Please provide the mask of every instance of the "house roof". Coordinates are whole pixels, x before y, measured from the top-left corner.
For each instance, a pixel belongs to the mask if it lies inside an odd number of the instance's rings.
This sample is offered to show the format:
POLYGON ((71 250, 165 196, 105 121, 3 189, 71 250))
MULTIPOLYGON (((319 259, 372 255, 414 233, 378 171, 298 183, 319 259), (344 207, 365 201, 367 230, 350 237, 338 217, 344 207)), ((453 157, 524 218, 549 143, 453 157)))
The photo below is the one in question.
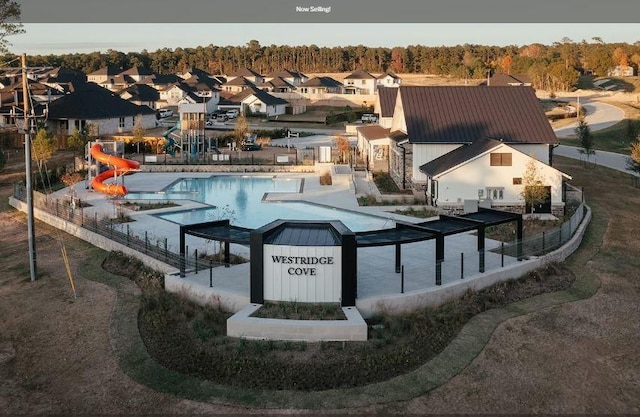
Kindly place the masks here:
POLYGON ((344 78, 347 79, 376 79, 376 77, 375 77, 369 73, 361 69, 359 69, 344 78))
POLYGON ((148 76, 137 82, 139 84, 145 84, 149 85, 149 84, 161 86, 166 85, 173 84, 182 81, 182 78, 174 74, 154 74, 149 76, 148 76))
POLYGON ((390 131, 389 138, 397 142, 399 142, 408 138, 408 135, 405 133, 399 130, 396 130, 391 132, 390 131))
POLYGON ((215 79, 207 78, 200 78, 196 76, 192 76, 181 83, 185 84, 197 91, 210 91, 217 90, 218 84, 215 79))
POLYGON ((230 75, 237 77, 263 77, 262 75, 248 68, 244 67, 242 67, 230 75))
POLYGON ((398 92, 398 88, 394 87, 378 87, 378 94, 380 105, 380 110, 381 112, 380 117, 392 117, 395 107, 398 92))
POLYGON ((83 82, 87 80, 87 76, 83 71, 60 66, 50 70, 46 73, 44 78, 46 82, 53 83, 67 83, 77 81, 81 81, 83 82))
POLYGON ((135 84, 118 93, 121 97, 125 92, 130 93, 132 97, 127 100, 131 101, 155 101, 159 100, 159 93, 156 89, 145 84, 135 84))
POLYGON ((384 138, 388 137, 391 129, 385 128, 376 124, 371 125, 359 127, 356 129, 364 138, 368 140, 372 140, 384 138))
POLYGON ((96 85, 93 85, 66 95, 53 102, 49 105, 48 115, 49 119, 99 119, 130 116, 135 116, 139 114, 155 114, 155 111, 147 106, 140 106, 123 99, 109 91, 96 85))
POLYGON ((492 76, 489 80, 489 84, 487 84, 487 81, 483 81, 480 85, 499 86, 531 85, 532 81, 528 75, 521 74, 517 75, 513 75, 501 73, 497 73, 492 76))
POLYGON ((128 75, 124 75, 120 74, 112 77, 110 77, 106 80, 101 82, 100 84, 103 85, 122 85, 131 84, 135 83, 135 80, 128 75))
MULTIPOLYGON (((184 76, 188 75, 190 77, 195 75, 199 78, 210 78, 211 74, 203 70, 199 69, 195 67, 191 67, 184 71, 182 74, 184 76)), ((186 77, 181 77, 184 78, 186 77)))
POLYGON ((305 78, 307 77, 303 73, 294 71, 287 69, 281 69, 283 70, 273 72, 268 76, 274 78, 278 77, 285 78, 305 78))
POLYGON ((154 74, 152 70, 144 67, 133 67, 129 69, 120 73, 120 75, 137 76, 149 76, 154 74))
POLYGON ((320 77, 315 77, 308 80, 301 85, 301 87, 326 87, 328 88, 343 87, 342 83, 330 77, 324 76, 320 77))
POLYGON ((114 75, 114 76, 120 73, 121 71, 118 67, 112 66, 105 66, 93 72, 88 74, 88 76, 99 75, 105 75, 109 76, 114 75))
POLYGON ((386 72, 377 77, 377 79, 381 79, 386 77, 389 76, 395 79, 401 79, 397 75, 390 71, 386 71, 386 72))
POLYGON ((255 84, 249 80, 243 77, 237 77, 225 83, 224 86, 244 86, 246 87, 255 86, 255 84))
POLYGON ((469 143, 483 137, 501 138, 505 143, 535 143, 540 144, 559 143, 532 88, 494 87, 490 88, 480 87, 450 86, 443 87, 399 86, 399 95, 403 108, 407 131, 411 143, 469 143))
POLYGON ((502 144, 500 141, 488 138, 481 138, 469 144, 465 144, 460 147, 437 158, 419 167, 420 171, 431 177, 433 177, 474 158, 502 144))
POLYGON ((265 87, 269 86, 276 87, 295 88, 296 87, 284 79, 280 77, 276 77, 271 80, 264 83, 260 84, 260 87, 265 87))
POLYGON ((227 100, 234 103, 238 103, 250 96, 253 95, 259 100, 265 104, 269 105, 288 104, 288 102, 282 98, 276 97, 258 88, 254 85, 233 96, 227 100))

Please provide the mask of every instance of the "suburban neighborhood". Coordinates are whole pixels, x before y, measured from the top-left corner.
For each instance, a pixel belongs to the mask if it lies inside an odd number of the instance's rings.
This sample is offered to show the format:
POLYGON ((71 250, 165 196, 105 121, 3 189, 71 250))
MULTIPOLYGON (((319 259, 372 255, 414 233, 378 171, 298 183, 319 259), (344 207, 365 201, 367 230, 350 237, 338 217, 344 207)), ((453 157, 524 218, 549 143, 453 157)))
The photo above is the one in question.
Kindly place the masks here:
MULTIPOLYGON (((436 33, 417 25, 401 43, 402 25, 341 25, 342 46, 331 45, 333 25, 224 23, 220 36, 264 36, 223 46, 221 39, 195 46, 148 48, 143 35, 124 49, 78 46, 21 52, 7 42, 38 30, 38 24, 20 23, 21 5, 9 0, 0 6, 0 178, 3 273, 0 277, 0 409, 10 414, 428 414, 635 414, 640 408, 638 280, 640 177, 640 41, 604 41, 595 30, 590 38, 542 43, 535 36, 517 45, 520 33, 501 33, 493 45, 469 29, 467 43, 423 41, 436 33), (303 43, 304 29, 327 28, 314 42, 303 43), (359 42, 365 31, 373 39, 383 32, 391 43, 359 42)), ((322 5, 295 9, 302 19, 324 18, 349 11, 322 5)), ((198 23, 181 26, 183 39, 203 28, 198 23)))

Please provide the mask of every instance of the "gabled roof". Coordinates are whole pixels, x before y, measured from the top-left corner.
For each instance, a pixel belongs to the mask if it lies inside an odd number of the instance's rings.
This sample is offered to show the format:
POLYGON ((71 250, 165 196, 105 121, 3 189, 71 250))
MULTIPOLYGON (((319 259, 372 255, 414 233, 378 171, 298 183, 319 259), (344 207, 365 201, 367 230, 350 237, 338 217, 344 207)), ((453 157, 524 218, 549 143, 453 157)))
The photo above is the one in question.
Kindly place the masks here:
POLYGON ((185 75, 189 74, 189 77, 194 76, 194 75, 200 78, 207 78, 211 77, 211 74, 203 70, 193 67, 186 69, 181 75, 185 75))
POLYGON ((470 160, 501 145, 500 141, 488 138, 481 138, 469 144, 466 144, 431 161, 421 166, 420 171, 430 177, 433 177, 470 160))
POLYGON ((127 100, 131 101, 155 101, 159 100, 159 92, 154 88, 144 84, 135 84, 118 93, 121 97, 125 92, 130 93, 132 97, 127 100))
POLYGON ((389 137, 390 129, 388 128, 383 128, 382 126, 375 124, 359 127, 356 129, 365 139, 370 140, 380 139, 389 137))
POLYGON ((521 75, 513 75, 501 73, 497 73, 490 77, 488 85, 486 80, 479 85, 500 86, 530 86, 532 83, 531 78, 527 75, 519 74, 521 75))
POLYGON ((380 110, 381 112, 380 117, 392 117, 394 110, 397 98, 398 88, 394 87, 378 87, 378 94, 380 105, 380 110))
POLYGON ((218 83, 214 79, 208 78, 201 78, 193 76, 183 81, 183 84, 185 84, 197 91, 210 91, 217 90, 218 83))
POLYGON ((376 77, 375 77, 369 73, 361 69, 359 69, 344 78, 347 79, 376 79, 376 77))
POLYGON ((265 104, 269 105, 288 104, 288 102, 282 98, 276 97, 260 89, 255 86, 252 86, 233 96, 228 99, 231 102, 238 103, 242 101, 246 98, 252 95, 265 104))
POLYGON ((248 68, 244 67, 242 67, 230 75, 237 77, 263 77, 262 75, 248 68))
POLYGON ((315 77, 308 80, 299 86, 303 87, 326 87, 328 88, 343 87, 342 83, 330 77, 324 76, 320 77, 315 77))
POLYGON ((263 88, 269 86, 283 88, 281 87, 290 88, 296 88, 296 87, 284 79, 280 77, 276 77, 271 80, 261 84, 259 86, 263 88))
POLYGON ((48 119, 99 119, 131 116, 135 116, 139 114, 155 114, 155 111, 147 106, 140 106, 123 99, 109 91, 94 84, 93 87, 88 86, 85 88, 66 95, 53 102, 49 106, 48 119))
POLYGON ((182 78, 174 74, 153 74, 138 81, 138 84, 151 84, 160 86, 172 84, 177 83, 183 80, 182 78))
POLYGON ((121 71, 118 67, 112 66, 105 66, 92 73, 88 74, 88 76, 99 75, 115 76, 116 75, 120 73, 121 71))
POLYGON ((377 79, 381 79, 386 77, 389 76, 395 79, 401 79, 397 75, 390 71, 386 71, 386 72, 377 77, 377 79))
POLYGON ((124 75, 120 74, 115 76, 107 78, 107 80, 100 82, 100 84, 107 85, 111 84, 116 85, 120 85, 131 84, 135 83, 135 80, 128 75, 124 75))
POLYGON ((287 69, 281 69, 283 70, 273 72, 268 76, 275 78, 279 77, 284 78, 305 78, 307 77, 303 73, 294 71, 287 69))
POLYGON ((133 67, 129 69, 120 73, 120 75, 139 76, 149 76, 154 74, 152 70, 144 67, 133 67))
POLYGON ((408 135, 411 143, 469 143, 486 136, 502 140, 506 143, 531 143, 542 144, 559 143, 532 88, 494 87, 490 88, 482 87, 448 86, 443 87, 399 86, 399 98, 402 104, 408 135))
POLYGON ((249 80, 243 77, 238 77, 229 81, 222 85, 225 86, 243 86, 248 87, 255 86, 255 84, 249 80))
POLYGON ((81 81, 87 81, 87 76, 83 71, 60 66, 52 69, 48 71, 45 75, 44 80, 50 83, 65 83, 81 81))

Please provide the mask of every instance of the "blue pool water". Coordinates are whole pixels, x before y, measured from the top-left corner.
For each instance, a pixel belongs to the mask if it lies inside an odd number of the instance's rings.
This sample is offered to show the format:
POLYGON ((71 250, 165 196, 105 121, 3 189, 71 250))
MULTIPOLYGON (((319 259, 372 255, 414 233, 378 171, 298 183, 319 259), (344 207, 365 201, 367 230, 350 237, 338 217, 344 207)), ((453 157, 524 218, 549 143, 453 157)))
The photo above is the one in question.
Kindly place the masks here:
POLYGON ((214 207, 189 210, 182 210, 156 215, 160 218, 180 224, 190 224, 223 219, 230 219, 232 224, 249 228, 258 228, 276 219, 299 220, 340 220, 353 231, 361 231, 392 227, 393 221, 379 217, 312 204, 297 202, 262 202, 265 193, 278 192, 301 192, 302 179, 283 179, 268 177, 226 176, 214 176, 207 178, 184 178, 167 187, 162 193, 129 193, 127 199, 137 200, 142 199, 168 200, 173 199, 189 199, 205 203, 214 207))

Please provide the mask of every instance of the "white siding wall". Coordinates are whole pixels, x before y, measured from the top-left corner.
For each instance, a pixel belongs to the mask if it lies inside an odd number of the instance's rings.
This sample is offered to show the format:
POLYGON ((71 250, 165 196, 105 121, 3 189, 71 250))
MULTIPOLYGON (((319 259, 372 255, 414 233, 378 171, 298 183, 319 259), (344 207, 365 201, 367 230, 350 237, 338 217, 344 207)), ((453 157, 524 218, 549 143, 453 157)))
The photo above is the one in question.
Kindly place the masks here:
POLYGON ((510 146, 546 164, 550 163, 549 162, 549 145, 543 144, 510 144, 510 146))
MULTIPOLYGON (((120 118, 86 120, 86 123, 93 125, 97 130, 96 134, 103 135, 111 135, 130 131, 133 129, 134 125, 135 116, 124 116, 124 127, 120 127, 120 118)), ((156 128, 156 119, 155 114, 142 115, 142 124, 145 129, 156 128)), ((70 119, 68 124, 69 128, 67 134, 69 135, 73 134, 76 129, 75 125, 76 121, 75 119, 70 119)), ((58 122, 56 120, 56 127, 58 122)))
MULTIPOLYGON (((486 187, 504 187, 504 196, 502 200, 493 200, 497 203, 510 204, 525 204, 521 194, 525 185, 513 185, 513 178, 522 178, 525 172, 527 163, 532 159, 528 156, 504 146, 496 148, 491 152, 512 153, 512 166, 490 166, 490 152, 466 164, 461 165, 456 169, 437 178, 438 182, 438 204, 455 203, 459 200, 471 199, 478 200, 478 189, 484 190, 484 198, 488 197, 486 187)), ((557 170, 545 164, 538 162, 537 165, 546 186, 551 186, 551 194, 552 204, 562 203, 562 174, 557 170)))
POLYGON ((412 144, 413 156, 412 177, 414 183, 420 183, 424 184, 427 180, 427 176, 420 171, 420 166, 452 151, 462 145, 459 144, 412 144))
POLYGON ((325 302, 340 302, 342 287, 342 246, 305 246, 271 245, 263 245, 264 253, 264 299, 272 301, 325 302), (272 256, 299 257, 323 257, 332 259, 332 264, 317 264, 313 265, 282 263, 273 262, 272 256))

